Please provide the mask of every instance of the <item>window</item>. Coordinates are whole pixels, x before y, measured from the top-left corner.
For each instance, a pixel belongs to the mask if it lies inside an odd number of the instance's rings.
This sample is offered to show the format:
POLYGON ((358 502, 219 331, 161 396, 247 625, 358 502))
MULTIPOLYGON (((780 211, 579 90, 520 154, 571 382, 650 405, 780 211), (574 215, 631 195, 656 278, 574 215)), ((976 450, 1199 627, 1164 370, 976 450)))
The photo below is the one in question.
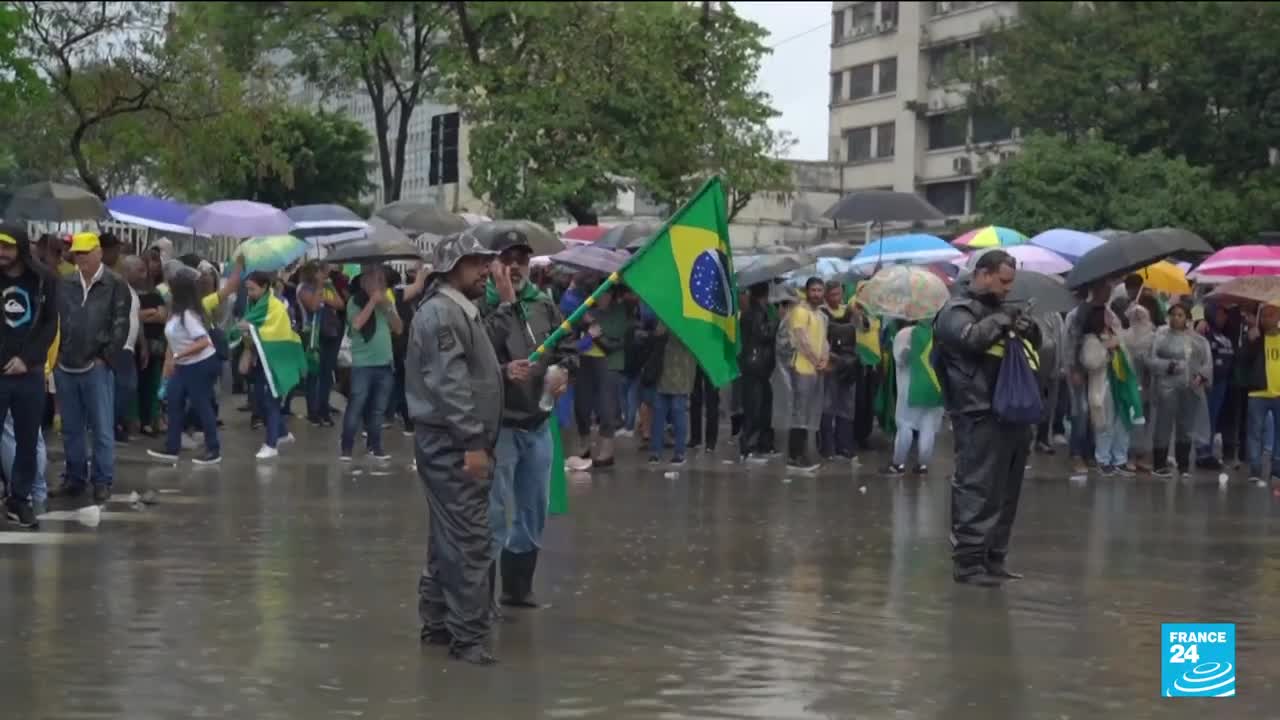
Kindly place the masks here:
POLYGON ((928 84, 937 85, 948 81, 955 68, 956 58, 962 49, 959 43, 931 49, 929 56, 929 69, 928 84))
POLYGON ((850 78, 849 89, 849 99, 857 99, 867 97, 874 94, 873 84, 874 80, 874 64, 866 64, 849 69, 850 78))
POLYGON ((844 38, 845 32, 844 33, 845 26, 844 22, 845 14, 845 10, 841 9, 833 13, 832 28, 832 44, 838 43, 844 38))
POLYGON ((459 113, 455 112, 432 116, 431 120, 429 174, 429 185, 433 186, 458 182, 458 167, 459 113))
POLYGON ((845 135, 847 151, 846 162, 864 161, 871 158, 871 127, 864 127, 846 131, 845 135))
POLYGON ((889 58, 878 63, 878 72, 879 78, 878 93, 885 93, 896 92, 896 86, 897 64, 896 58, 889 58))
POLYGON ((895 124, 891 122, 876 126, 876 146, 875 157, 880 158, 889 158, 894 156, 895 152, 895 124))
POLYGON ((973 113, 973 139, 975 143, 986 143, 1006 140, 1012 137, 1012 124, 993 110, 985 109, 973 113))
POLYGON ((971 1, 949 0, 939 0, 933 3, 933 15, 938 16, 967 9, 976 3, 971 1))
POLYGON ((899 3, 895 0, 881 2, 881 24, 888 28, 893 28, 897 26, 898 22, 898 7, 899 3))
POLYGON ((966 215, 966 199, 968 182, 963 181, 939 183, 926 186, 925 191, 926 200, 935 207, 947 215, 966 215))
POLYGON ((834 104, 839 102, 843 99, 842 92, 843 72, 836 72, 831 75, 831 102, 834 104))
POLYGON ((964 112, 953 112, 945 114, 930 116, 928 120, 928 150, 962 146, 966 144, 968 117, 964 112))
POLYGON ((875 20, 875 7, 873 2, 864 2, 853 6, 848 9, 851 15, 851 24, 850 35, 856 37, 869 34, 874 30, 875 20))

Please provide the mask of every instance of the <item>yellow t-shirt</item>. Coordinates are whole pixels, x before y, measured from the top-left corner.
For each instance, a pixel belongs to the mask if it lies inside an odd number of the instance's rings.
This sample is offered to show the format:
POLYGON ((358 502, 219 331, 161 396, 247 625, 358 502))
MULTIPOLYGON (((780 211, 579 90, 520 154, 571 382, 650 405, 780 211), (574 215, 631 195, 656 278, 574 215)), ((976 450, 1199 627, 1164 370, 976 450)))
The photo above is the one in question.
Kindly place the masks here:
POLYGON ((202 306, 205 313, 206 317, 212 320, 221 301, 220 297, 217 292, 206 295, 202 299, 202 306))
MULTIPOLYGON (((789 326, 795 334, 802 334, 807 338, 809 346, 815 353, 821 353, 825 343, 824 324, 821 317, 806 304, 802 303, 791 311, 789 318, 789 326)), ((812 362, 797 348, 794 360, 794 368, 800 375, 816 375, 816 369, 812 362)))
POLYGON ((1269 334, 1264 336, 1264 357, 1266 377, 1266 390, 1251 391, 1248 397, 1270 399, 1280 398, 1280 334, 1269 334))

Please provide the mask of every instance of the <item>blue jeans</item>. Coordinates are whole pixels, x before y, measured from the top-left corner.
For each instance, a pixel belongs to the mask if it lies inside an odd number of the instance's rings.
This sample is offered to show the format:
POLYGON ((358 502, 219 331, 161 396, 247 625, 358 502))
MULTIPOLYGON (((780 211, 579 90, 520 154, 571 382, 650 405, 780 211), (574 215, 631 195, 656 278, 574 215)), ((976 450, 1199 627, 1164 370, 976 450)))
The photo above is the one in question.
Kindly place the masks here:
POLYGON ((1272 438, 1271 449, 1272 453, 1271 472, 1272 477, 1280 477, 1280 399, 1248 397, 1247 402, 1247 424, 1248 428, 1247 445, 1250 473, 1254 477, 1261 477, 1264 440, 1264 432, 1266 428, 1268 415, 1272 415, 1272 438))
MULTIPOLYGON (((42 503, 47 500, 47 454, 42 432, 37 426, 36 449, 36 466, 34 479, 31 485, 30 498, 33 502, 42 503)), ((16 441, 14 423, 12 414, 6 416, 3 429, 3 433, 0 437, 0 460, 3 464, 4 475, 12 484, 16 450, 16 441)))
POLYGON ((165 448, 166 452, 176 455, 181 449, 181 434, 184 427, 188 409, 197 417, 203 433, 206 449, 210 455, 220 455, 220 445, 214 403, 214 393, 221 371, 221 360, 215 355, 197 363, 174 366, 174 373, 168 382, 166 393, 168 423, 165 448))
POLYGON ((1069 444, 1070 456, 1074 458, 1086 459, 1093 453, 1086 384, 1076 385, 1068 384, 1069 393, 1071 426, 1070 431, 1069 444))
POLYGON ((280 438, 288 434, 283 414, 283 405, 284 399, 274 398, 268 383, 260 368, 255 368, 252 384, 253 399, 252 403, 255 412, 263 418, 265 433, 265 443, 268 447, 276 448, 280 438))
MULTIPOLYGON (((1219 430, 1223 408, 1230 388, 1230 376, 1221 378, 1216 378, 1211 386, 1207 397, 1210 427, 1208 442, 1197 449, 1197 457, 1201 459, 1213 458, 1213 440, 1219 430)), ((1224 445, 1230 444, 1224 436, 1224 445)))
POLYGON ((60 405, 66 462, 66 484, 74 488, 84 486, 91 477, 94 485, 110 487, 113 481, 114 465, 114 373, 109 367, 99 364, 85 373, 70 373, 60 369, 55 370, 55 384, 60 405), (86 446, 91 432, 93 445, 92 474, 89 474, 89 460, 86 446))
POLYGON ((688 436, 688 410, 689 396, 661 393, 657 393, 654 407, 653 418, 650 429, 650 455, 655 456, 660 455, 665 439, 665 428, 669 422, 673 427, 674 437, 674 457, 684 458, 688 436))
POLYGON ((527 553, 541 548, 541 538, 546 522, 553 447, 549 421, 545 421, 538 429, 527 431, 504 427, 500 429, 495 454, 494 480, 490 492, 489 520, 495 546, 494 557, 502 548, 517 554, 527 553), (508 499, 513 503, 512 522, 508 525, 508 499))
POLYGON ((618 406, 620 413, 621 428, 630 431, 634 430, 638 411, 639 399, 639 379, 634 377, 628 377, 619 371, 612 371, 615 376, 615 383, 618 393, 618 406))
POLYGON ((1113 420, 1107 429, 1097 432, 1095 438, 1095 460, 1100 467, 1106 466, 1115 467, 1125 466, 1128 462, 1130 438, 1130 430, 1118 418, 1113 420))
POLYGON ((306 381, 307 403, 308 416, 312 419, 327 419, 330 415, 329 399, 333 384, 341 342, 341 338, 320 338, 318 352, 319 365, 317 372, 309 375, 306 381))
POLYGON ((383 450, 382 437, 382 425, 385 417, 387 404, 394 384, 394 369, 390 365, 374 367, 351 367, 351 392, 350 401, 344 413, 342 427, 341 448, 343 456, 349 456, 353 448, 355 436, 362 421, 369 436, 367 446, 372 453, 381 454, 383 450))
POLYGON ((114 372, 115 383, 114 396, 114 413, 115 423, 124 426, 128 420, 129 404, 136 397, 139 380, 138 375, 137 361, 133 351, 123 350, 116 354, 112 365, 114 372))

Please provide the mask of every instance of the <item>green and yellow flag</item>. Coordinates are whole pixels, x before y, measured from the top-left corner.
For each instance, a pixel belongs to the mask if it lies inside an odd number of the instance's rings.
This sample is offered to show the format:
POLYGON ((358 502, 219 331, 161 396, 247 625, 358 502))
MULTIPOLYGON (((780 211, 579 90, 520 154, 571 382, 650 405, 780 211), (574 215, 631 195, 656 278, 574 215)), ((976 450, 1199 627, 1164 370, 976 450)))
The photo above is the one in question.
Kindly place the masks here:
POLYGON ((918 323, 912 330, 910 338, 910 382, 908 398, 908 406, 913 407, 933 408, 942 406, 943 402, 939 380, 930 360, 934 339, 932 327, 926 323, 918 323))
POLYGON ((283 302, 268 291, 247 309, 244 320, 250 324, 250 334, 274 398, 283 398, 300 383, 307 369, 307 362, 300 338, 292 328, 283 302))
POLYGON ((720 179, 716 177, 709 180, 693 198, 669 220, 663 231, 647 243, 619 273, 621 280, 641 298, 664 324, 690 351, 713 384, 719 388, 739 375, 737 360, 739 345, 737 295, 728 232, 725 195, 720 179))

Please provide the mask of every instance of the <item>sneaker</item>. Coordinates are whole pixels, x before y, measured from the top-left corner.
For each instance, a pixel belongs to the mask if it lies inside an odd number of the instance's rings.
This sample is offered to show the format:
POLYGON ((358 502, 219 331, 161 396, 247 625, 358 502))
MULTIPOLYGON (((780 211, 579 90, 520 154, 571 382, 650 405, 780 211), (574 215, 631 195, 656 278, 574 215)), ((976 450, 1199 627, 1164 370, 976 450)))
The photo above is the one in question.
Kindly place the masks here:
POLYGON ((686 457, 682 455, 674 455, 670 461, 670 465, 674 467, 680 467, 686 464, 686 457))
POLYGON ((272 459, 278 457, 279 453, 278 449, 264 444, 256 454, 255 457, 260 460, 272 459))
POLYGON ((320 426, 327 428, 331 428, 335 427, 335 421, 330 417, 325 417, 320 420, 320 426))
POLYGON ((1098 465, 1097 470, 1098 474, 1103 477, 1109 477, 1114 475, 1114 470, 1113 466, 1109 465, 1098 465))
POLYGON ((320 418, 313 416, 308 416, 305 421, 312 426, 317 428, 321 426, 322 422, 320 418))
POLYGON ((1267 483, 1258 476, 1254 475, 1249 477, 1248 482, 1253 485, 1257 487, 1265 487, 1267 483))
POLYGON ((352 462, 352 456, 350 452, 340 454, 339 461, 343 463, 348 463, 352 462))
POLYGON ((648 465, 655 466, 660 464, 660 460, 659 456, 655 455, 650 455, 648 459, 648 465))
POLYGON ((886 474, 892 476, 900 476, 905 475, 906 471, 905 465, 897 464, 890 464, 886 469, 886 474))
POLYGON ((805 474, 814 474, 819 470, 820 465, 816 463, 811 463, 805 460, 793 461, 788 462, 787 469, 790 471, 805 474))
POLYGON ((7 519, 22 528, 36 530, 39 524, 35 513, 31 503, 27 501, 11 498, 6 501, 6 515, 7 519))
POLYGON ((201 466, 207 466, 219 464, 221 461, 220 453, 206 452, 200 456, 192 459, 193 464, 201 466))
POLYGON ((1083 459, 1077 458, 1072 458, 1072 475, 1080 475, 1087 474, 1089 467, 1087 463, 1083 459))
POLYGON ((391 460, 390 454, 384 451, 370 451, 370 455, 377 461, 382 462, 387 462, 391 460))
POLYGON ((94 505, 104 505, 111 499, 111 487, 104 485, 94 485, 92 495, 94 505))
POLYGON ((1132 469, 1127 466, 1122 465, 1113 466, 1112 470, 1115 475, 1121 477, 1133 477, 1136 473, 1132 469))
POLYGON ((178 453, 171 453, 162 448, 158 450, 154 449, 148 449, 147 453, 149 457, 164 462, 173 463, 177 463, 179 459, 178 453))
POLYGON ((1160 478, 1169 478, 1173 476, 1173 470, 1168 466, 1157 468, 1152 469, 1152 476, 1160 478))
POLYGON ((1063 434, 1055 434, 1052 439, 1052 444, 1056 446, 1066 446, 1068 443, 1068 438, 1063 434))
POLYGON ((1055 448, 1050 444, 1043 442, 1035 442, 1035 451, 1040 454, 1051 455, 1057 454, 1055 448))
POLYGON ((1195 464, 1197 468, 1207 470, 1213 470, 1215 471, 1223 469, 1223 464, 1218 458, 1211 456, 1197 460, 1195 464))
POLYGON ((86 486, 82 484, 76 485, 64 481, 61 485, 48 491, 48 497, 53 499, 64 498, 72 499, 80 497, 86 492, 86 486))
POLYGON ((715 445, 707 445, 704 451, 708 454, 713 454, 716 452, 717 446, 715 445))
POLYGON ((630 438, 634 436, 634 431, 625 429, 622 429, 615 431, 615 438, 630 438))
POLYGON ((928 474, 928 466, 923 464, 918 464, 914 469, 914 474, 918 476, 923 476, 928 474))
POLYGON ((565 466, 569 471, 582 472, 591 469, 592 465, 592 460, 588 457, 573 456, 566 459, 565 466))
POLYGON ((278 439, 278 445, 283 444, 291 444, 296 442, 296 437, 291 433, 287 433, 286 435, 278 439))

